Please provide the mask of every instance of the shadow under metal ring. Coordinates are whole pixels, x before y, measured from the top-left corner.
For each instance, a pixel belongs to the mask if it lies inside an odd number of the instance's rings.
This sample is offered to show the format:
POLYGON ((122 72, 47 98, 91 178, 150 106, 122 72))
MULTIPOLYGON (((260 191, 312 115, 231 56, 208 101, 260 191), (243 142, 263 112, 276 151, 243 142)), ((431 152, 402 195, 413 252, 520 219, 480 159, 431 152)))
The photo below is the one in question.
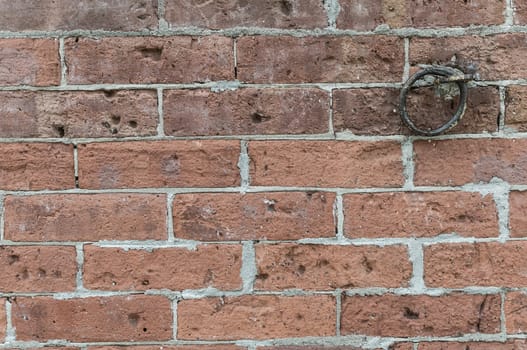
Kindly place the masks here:
POLYGON ((465 111, 466 107, 468 91, 466 80, 462 79, 457 79, 456 77, 460 76, 460 71, 450 67, 429 67, 418 72, 408 79, 402 88, 399 99, 400 111, 400 115, 404 123, 412 130, 418 134, 429 136, 435 136, 443 133, 454 127, 461 119, 465 111), (439 82, 446 83, 456 83, 460 90, 459 104, 455 113, 449 121, 436 129, 428 130, 418 128, 409 116, 407 110, 406 104, 409 91, 412 89, 414 84, 419 80, 428 75, 446 77, 439 82))

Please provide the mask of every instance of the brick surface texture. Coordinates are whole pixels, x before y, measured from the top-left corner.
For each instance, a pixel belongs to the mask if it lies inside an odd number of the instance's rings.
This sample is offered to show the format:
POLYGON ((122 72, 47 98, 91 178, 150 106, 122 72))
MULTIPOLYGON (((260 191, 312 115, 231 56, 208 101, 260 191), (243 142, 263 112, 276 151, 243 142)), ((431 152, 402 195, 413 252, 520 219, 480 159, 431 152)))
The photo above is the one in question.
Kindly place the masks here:
MULTIPOLYGON (((527 350, 527 26, 527 0, 69 0, 0 0, 0 350, 527 350), (417 135, 400 119, 400 90, 410 76, 433 65, 448 65, 471 75, 463 118, 447 133, 433 137, 417 135)), ((461 103, 459 85, 428 78, 407 94, 407 111, 420 129, 434 129, 448 121, 461 103)))

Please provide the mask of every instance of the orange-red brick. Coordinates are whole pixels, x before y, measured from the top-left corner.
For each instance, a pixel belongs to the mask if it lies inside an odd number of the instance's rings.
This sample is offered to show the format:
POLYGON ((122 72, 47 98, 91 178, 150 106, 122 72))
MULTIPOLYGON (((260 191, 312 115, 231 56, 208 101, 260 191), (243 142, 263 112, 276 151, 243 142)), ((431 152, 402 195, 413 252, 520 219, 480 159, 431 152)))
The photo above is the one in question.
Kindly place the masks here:
POLYGON ((499 233, 497 212, 495 203, 490 195, 484 196, 478 193, 458 192, 395 192, 391 193, 355 194, 344 195, 344 227, 345 235, 351 238, 402 237, 429 237, 437 235, 455 233, 463 236, 486 237, 497 237, 499 233))
POLYGON ((75 289, 77 268, 75 247, 61 246, 0 246, 0 273, 2 277, 0 280, 0 291, 5 292, 52 292, 71 291, 75 289))
POLYGON ((48 297, 24 298, 19 296, 13 304, 12 314, 13 322, 18 340, 44 342, 48 340, 61 339, 77 342, 146 341, 160 341, 172 339, 172 317, 171 304, 167 297, 136 295, 134 296, 96 297, 59 300, 48 297))
POLYGON ((159 194, 54 194, 52 195, 24 196, 7 196, 5 202, 5 238, 15 241, 87 241, 112 240, 162 240, 167 238, 166 219, 166 196, 159 194))
POLYGON ((324 295, 287 297, 281 296, 250 296, 184 300, 178 303, 178 338, 184 340, 225 340, 248 339, 264 339, 335 335, 336 313, 336 305, 333 297, 324 295))
POLYGON ((221 141, 208 140, 204 141, 170 141, 148 142, 95 143, 79 145, 79 182, 81 188, 137 188, 160 187, 221 187, 236 186, 240 184, 239 171, 237 165, 240 153, 240 143, 236 141, 221 141))
POLYGON ((324 245, 272 244, 260 244, 255 247, 258 272, 255 288, 265 290, 277 291, 297 288, 301 289, 330 290, 337 288, 400 287, 407 287, 412 274, 412 266, 408 258, 407 248, 400 246, 388 246, 384 247, 368 246, 334 246, 324 245))
POLYGON ((173 218, 174 234, 178 238, 207 241, 266 239, 273 240, 281 240, 324 237, 335 237, 335 220, 333 210, 336 194, 323 192, 270 192, 268 193, 248 193, 243 195, 231 193, 215 193, 183 194, 175 196, 173 206, 173 218))
POLYGON ((185 248, 166 248, 149 251, 139 250, 130 250, 126 251, 119 248, 104 248, 93 246, 85 246, 84 259, 84 286, 89 289, 116 290, 133 290, 166 289, 177 290, 213 287, 222 290, 234 290, 242 288, 240 275, 242 250, 240 245, 200 245, 194 250, 189 250, 185 248))
POLYGON ((400 187, 404 182, 401 155, 401 145, 396 142, 317 141, 255 141, 249 143, 250 168, 251 184, 263 186, 350 187, 400 187))

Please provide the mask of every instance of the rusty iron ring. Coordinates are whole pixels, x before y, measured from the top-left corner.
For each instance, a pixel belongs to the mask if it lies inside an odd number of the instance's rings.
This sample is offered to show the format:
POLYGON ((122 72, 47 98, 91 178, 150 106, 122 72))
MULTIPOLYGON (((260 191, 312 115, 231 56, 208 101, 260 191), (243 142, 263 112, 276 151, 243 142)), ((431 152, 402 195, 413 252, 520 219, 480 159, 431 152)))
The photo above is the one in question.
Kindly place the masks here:
POLYGON ((406 125, 417 134, 428 136, 436 136, 445 132, 456 126, 461 119, 466 109, 466 107, 468 92, 467 81, 471 80, 471 76, 462 74, 459 70, 449 67, 435 66, 421 70, 408 79, 401 89, 399 100, 400 112, 401 118, 406 125), (428 75, 443 77, 445 79, 438 79, 439 83, 456 83, 459 88, 460 94, 458 107, 455 113, 450 120, 438 128, 431 130, 426 130, 418 128, 408 115, 406 104, 409 91, 413 88, 418 88, 413 86, 417 81, 428 75))

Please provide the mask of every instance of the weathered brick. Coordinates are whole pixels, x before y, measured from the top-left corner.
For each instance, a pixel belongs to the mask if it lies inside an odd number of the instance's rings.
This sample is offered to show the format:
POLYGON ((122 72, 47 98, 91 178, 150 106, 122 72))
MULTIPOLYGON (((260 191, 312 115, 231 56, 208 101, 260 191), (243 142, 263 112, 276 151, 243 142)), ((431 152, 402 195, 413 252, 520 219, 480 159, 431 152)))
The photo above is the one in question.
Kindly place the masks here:
POLYGON ((520 1, 516 1, 513 5, 514 9, 514 23, 517 24, 523 25, 527 24, 527 4, 525 1, 521 0, 520 1))
POLYGON ((227 240, 287 240, 322 237, 335 237, 335 221, 333 211, 335 197, 334 193, 314 192, 273 192, 271 193, 248 193, 243 195, 231 193, 223 193, 183 194, 175 196, 173 206, 173 221, 175 237, 186 239, 208 241, 227 240))
POLYGON ((166 199, 164 195, 156 194, 54 194, 52 195, 24 196, 8 196, 5 200, 5 238, 15 241, 88 241, 111 240, 161 240, 166 239, 166 199))
MULTIPOLYGON (((320 345, 306 345, 304 346, 274 346, 258 347, 255 349, 262 350, 358 350, 367 349, 361 347, 341 345, 342 346, 320 345)), ((372 350, 381 350, 380 348, 376 349, 369 348, 372 350)))
POLYGON ((495 178, 499 178, 512 184, 527 184, 527 158, 524 153, 527 146, 527 140, 519 139, 460 139, 456 140, 414 142, 415 177, 414 182, 418 185, 446 185, 450 186, 461 185, 469 183, 488 182, 495 178))
POLYGON ((345 82, 398 82, 402 78, 404 58, 403 42, 401 38, 384 36, 318 37, 252 36, 239 38, 237 45, 237 59, 238 77, 241 81, 257 83, 345 82))
POLYGON ((509 195, 509 219, 510 237, 527 237, 527 218, 525 214, 527 209, 527 192, 521 191, 511 191, 509 195))
POLYGON ((526 111, 527 105, 527 87, 523 86, 511 86, 507 88, 507 92, 505 104, 506 105, 505 122, 505 126, 507 131, 514 131, 523 132, 527 131, 527 115, 526 111))
POLYGON ((460 27, 472 25, 495 25, 504 23, 505 1, 495 1, 473 0, 469 2, 459 2, 447 0, 437 0, 417 2, 413 0, 396 1, 392 0, 342 0, 340 4, 340 10, 337 22, 337 28, 361 30, 371 30, 382 24, 395 28, 408 27, 428 28, 439 27, 460 27))
POLYGON ((187 340, 224 340, 247 339, 264 339, 315 336, 330 336, 335 334, 335 323, 336 308, 334 297, 325 295, 285 297, 284 296, 249 296, 182 300, 178 305, 178 339, 187 340))
POLYGON ((437 235, 455 233, 462 236, 487 237, 497 237, 499 233, 497 213, 495 203, 491 195, 483 196, 479 193, 459 192, 396 192, 392 193, 350 194, 344 196, 344 234, 351 238, 402 237, 429 237, 437 235))
POLYGON ((488 243, 438 244, 427 246, 424 251, 424 275, 425 283, 430 287, 461 288, 471 286, 521 287, 527 286, 527 276, 518 268, 522 263, 527 252, 527 242, 510 242, 504 243, 490 242, 488 243))
POLYGON ((438 297, 422 295, 399 296, 395 295, 369 296, 345 296, 342 303, 341 335, 359 334, 378 336, 409 337, 420 336, 456 336, 472 333, 498 333, 500 329, 500 314, 501 300, 499 295, 473 295, 453 294, 438 297))
MULTIPOLYGON (((335 131, 349 131, 358 135, 376 135, 413 134, 403 123, 399 115, 399 89, 385 88, 374 88, 372 89, 351 89, 335 90, 333 97, 333 118, 335 131)), ((497 89, 493 87, 480 87, 469 89, 467 108, 463 117, 459 124, 448 133, 472 133, 497 131, 497 120, 499 113, 499 94, 497 89)), ((419 89, 413 91, 407 100, 407 108, 410 118, 421 128, 436 128, 442 125, 453 116, 458 105, 456 97, 454 101, 435 96, 432 90, 419 89)))
POLYGON ((73 146, 64 144, 52 143, 0 143, 0 152, 2 156, 0 160, 0 189, 9 190, 32 190, 55 189, 64 189, 73 188, 75 184, 73 153, 73 146))
POLYGON ((293 29, 298 28, 323 28, 327 26, 327 19, 323 2, 316 0, 270 0, 248 1, 239 0, 229 1, 215 1, 207 2, 197 5, 194 1, 184 0, 165 0, 165 17, 172 27, 190 26, 214 29, 220 29, 232 27, 259 27, 293 29))
POLYGON ((0 0, 0 30, 7 31, 17 31, 40 30, 44 31, 84 29, 89 30, 121 30, 125 31, 149 29, 157 29, 157 0, 136 1, 132 0, 84 0, 76 1, 74 7, 69 0, 41 0, 37 1, 27 0, 20 0, 14 1, 0 0))
POLYGON ((156 345, 125 346, 121 345, 117 346, 92 346, 88 347, 88 350, 244 350, 245 348, 229 344, 213 345, 202 345, 196 344, 194 345, 182 345, 178 346, 156 345))
POLYGON ((414 350, 414 344, 412 343, 395 343, 397 344, 393 344, 387 349, 390 350, 414 350))
POLYGON ((511 340, 506 342, 434 342, 428 343, 424 342, 419 344, 418 350, 486 350, 525 350, 527 345, 527 340, 511 340))
POLYGON ((240 152, 240 145, 238 141, 209 141, 172 141, 150 142, 130 142, 83 144, 79 145, 79 182, 81 187, 90 188, 134 188, 157 187, 222 187, 239 185, 239 170, 237 166, 240 152))
POLYGON ((135 295, 134 296, 94 297, 87 298, 58 300, 48 297, 42 297, 30 298, 18 297, 12 308, 13 325, 16 329, 17 340, 28 341, 43 341, 57 339, 62 339, 77 342, 134 341, 158 341, 172 339, 172 320, 171 303, 166 297, 154 296, 135 295))
POLYGON ((85 246, 84 277, 84 286, 90 289, 119 290, 169 289, 173 290, 194 289, 213 287, 221 290, 240 289, 241 285, 240 271, 242 254, 240 245, 200 245, 194 250, 189 250, 185 248, 176 248, 156 249, 151 251, 137 250, 125 250, 118 248, 103 248, 92 246, 85 246))
POLYGON ((231 90, 216 92, 202 89, 198 90, 166 90, 164 96, 164 118, 165 134, 178 136, 199 135, 266 134, 316 134, 328 132, 329 116, 329 96, 327 92, 317 89, 261 89, 246 88, 233 91, 231 90))
POLYGON ((407 248, 402 246, 388 246, 384 247, 368 246, 340 246, 284 244, 275 245, 267 244, 258 244, 256 248, 256 257, 258 273, 254 288, 265 290, 302 289, 329 290, 338 288, 399 287, 407 287, 412 274, 412 266, 408 258, 407 248))
POLYGON ((106 83, 181 83, 202 82, 214 80, 232 80, 234 76, 233 42, 231 38, 212 36, 202 37, 175 36, 171 37, 127 37, 95 39, 85 38, 65 39, 66 63, 68 67, 68 82, 75 84, 106 83))
POLYGON ((60 81, 60 62, 58 50, 58 40, 50 39, 1 39, 0 42, 0 69, 0 85, 32 85, 37 86, 58 85, 60 81))
POLYGON ((336 141, 257 141, 249 143, 249 147, 251 184, 255 185, 272 186, 276 185, 289 186, 353 187, 392 187, 401 186, 404 182, 402 173, 401 146, 396 142, 358 142, 336 141))
POLYGON ((158 116, 156 91, 151 91, 130 90, 130 91, 57 92, 51 91, 0 91, 0 113, 4 116, 0 121, 0 137, 106 137, 147 136, 156 135, 158 116))
POLYGON ((3 276, 0 280, 0 291, 5 292, 47 292, 70 291, 74 290, 76 285, 76 254, 75 247, 37 246, 0 246, 0 274, 3 276))
POLYGON ((527 295, 521 292, 511 292, 506 295, 505 308, 506 329, 508 334, 525 333, 527 329, 527 295))
POLYGON ((410 64, 414 66, 421 64, 444 64, 453 63, 461 67, 468 72, 476 70, 482 80, 515 79, 521 79, 527 77, 527 69, 525 65, 518 64, 517 57, 524 57, 527 53, 527 35, 523 33, 511 33, 485 37, 473 36, 430 38, 412 38, 410 42, 410 64))

